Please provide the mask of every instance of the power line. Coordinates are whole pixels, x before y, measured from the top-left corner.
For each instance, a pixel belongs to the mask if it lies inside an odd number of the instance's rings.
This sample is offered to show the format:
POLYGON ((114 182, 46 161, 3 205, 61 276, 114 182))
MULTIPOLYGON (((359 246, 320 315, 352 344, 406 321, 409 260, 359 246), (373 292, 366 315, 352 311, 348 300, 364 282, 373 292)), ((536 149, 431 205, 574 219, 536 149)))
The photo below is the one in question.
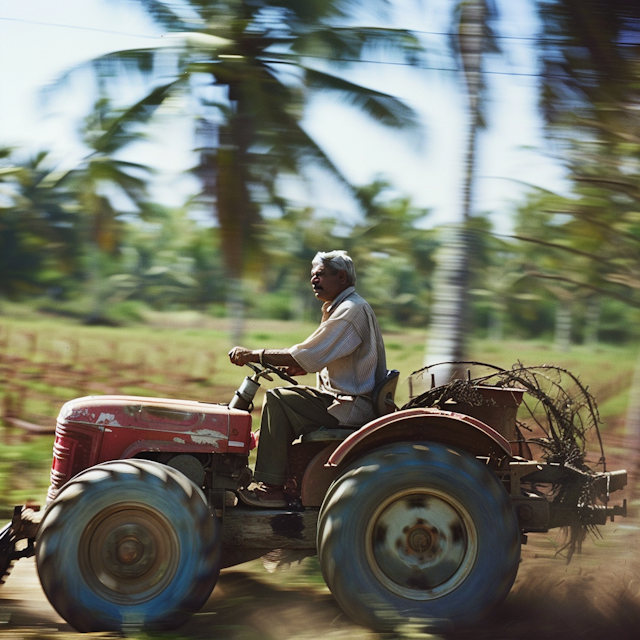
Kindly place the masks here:
MULTIPOLYGON (((526 42, 541 43, 562 43, 564 39, 560 36, 553 38, 534 36, 514 36, 494 34, 490 39, 497 40, 510 40, 526 42)), ((454 32, 440 32, 410 29, 411 33, 417 34, 446 36, 450 37, 460 35, 454 32)), ((640 45, 640 40, 633 42, 620 41, 615 44, 622 46, 636 46, 640 45)), ((574 43, 566 42, 569 44, 574 45, 574 43)))
MULTIPOLYGON (((460 73, 464 70, 451 67, 439 67, 403 62, 383 61, 360 59, 352 59, 306 54, 301 57, 320 59, 331 61, 367 64, 381 64, 395 66, 406 66, 426 70, 460 73)), ((163 37, 129 33, 112 30, 56 23, 50 23, 25 19, 0 17, 0 21, 10 21, 31 24, 81 30, 156 40, 163 37)), ((540 77, 564 79, 570 79, 569 75, 560 75, 531 72, 523 72, 483 70, 482 74, 491 75, 522 77, 540 77)), ((534 37, 516 36, 493 36, 498 39, 540 42, 544 41, 534 37)), ((451 36, 455 33, 415 30, 411 30, 413 33, 451 36)), ((286 60, 277 60, 266 60, 272 63, 286 64, 286 60)), ((631 45, 637 43, 629 43, 621 42, 620 45, 631 45)), ((547 42, 557 42, 554 40, 547 40, 547 42)))
MULTIPOLYGON (((411 67, 417 69, 460 73, 464 73, 463 69, 451 67, 440 67, 404 62, 381 61, 361 59, 353 59, 302 54, 299 57, 306 58, 310 58, 333 61, 370 64, 382 64, 386 65, 411 67)), ((521 77, 542 77, 549 78, 570 79, 572 76, 532 72, 519 72, 507 71, 483 70, 481 74, 492 75, 497 75, 521 77)), ((266 59, 263 61, 271 63, 288 64, 288 60, 276 59, 270 60, 266 59)))
POLYGON ((64 28, 96 32, 105 33, 115 35, 121 35, 140 38, 153 39, 159 39, 161 36, 153 36, 129 33, 117 31, 98 28, 65 24, 44 22, 26 19, 14 18, 0 17, 0 21, 10 21, 45 26, 57 27, 64 28))
MULTIPOLYGON (((48 26, 90 31, 150 39, 156 39, 162 36, 153 36, 89 27, 57 23, 51 23, 26 19, 16 18, 0 17, 0 20, 18 22, 43 26, 48 26)), ((500 35, 492 35, 492 39, 499 40, 509 40, 525 42, 544 43, 557 43, 562 42, 562 38, 543 38, 535 36, 518 36, 500 35)), ((411 29, 406 29, 412 33, 428 35, 449 36, 447 37, 459 35, 454 32, 445 32, 411 29)), ((616 43, 620 46, 635 46, 640 45, 640 41, 632 42, 623 42, 616 43)))

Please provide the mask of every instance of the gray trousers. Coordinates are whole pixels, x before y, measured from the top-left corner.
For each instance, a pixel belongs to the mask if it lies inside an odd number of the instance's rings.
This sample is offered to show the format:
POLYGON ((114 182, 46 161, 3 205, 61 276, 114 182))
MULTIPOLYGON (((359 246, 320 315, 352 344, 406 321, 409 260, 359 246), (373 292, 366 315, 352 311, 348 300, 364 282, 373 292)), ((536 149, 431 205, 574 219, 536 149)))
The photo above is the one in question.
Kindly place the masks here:
POLYGON ((284 485, 287 479, 288 453, 289 447, 294 440, 302 435, 316 430, 323 426, 329 428, 337 428, 340 422, 327 411, 334 399, 330 394, 323 393, 314 387, 296 386, 277 388, 267 390, 262 412, 259 440, 254 478, 259 481, 276 485, 284 485))

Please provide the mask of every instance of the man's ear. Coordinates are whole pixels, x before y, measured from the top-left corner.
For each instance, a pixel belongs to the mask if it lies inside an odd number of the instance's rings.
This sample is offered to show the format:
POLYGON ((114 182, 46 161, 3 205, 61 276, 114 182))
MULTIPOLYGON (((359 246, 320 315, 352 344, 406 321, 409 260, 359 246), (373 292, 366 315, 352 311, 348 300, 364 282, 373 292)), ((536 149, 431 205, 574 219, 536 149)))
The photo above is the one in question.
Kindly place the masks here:
POLYGON ((348 279, 348 275, 346 271, 344 270, 339 270, 338 273, 339 281, 341 285, 345 285, 347 283, 348 279))

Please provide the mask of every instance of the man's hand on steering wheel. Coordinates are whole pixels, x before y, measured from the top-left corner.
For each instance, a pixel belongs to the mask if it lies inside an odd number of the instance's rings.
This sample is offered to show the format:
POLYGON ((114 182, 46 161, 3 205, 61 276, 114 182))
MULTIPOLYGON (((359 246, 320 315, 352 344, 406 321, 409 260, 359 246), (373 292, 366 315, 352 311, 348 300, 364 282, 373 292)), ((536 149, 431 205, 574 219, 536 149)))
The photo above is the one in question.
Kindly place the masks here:
POLYGON ((232 363, 238 366, 243 366, 250 362, 259 362, 259 355, 256 360, 256 352, 239 346, 236 346, 229 351, 228 355, 232 363))

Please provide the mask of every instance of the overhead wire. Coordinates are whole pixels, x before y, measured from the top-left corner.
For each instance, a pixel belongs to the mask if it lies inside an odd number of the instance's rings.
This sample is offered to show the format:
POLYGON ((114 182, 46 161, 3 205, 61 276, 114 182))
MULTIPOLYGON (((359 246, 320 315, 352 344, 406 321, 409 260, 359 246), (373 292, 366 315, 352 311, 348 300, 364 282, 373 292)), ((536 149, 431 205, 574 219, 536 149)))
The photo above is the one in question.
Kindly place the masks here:
MULTIPOLYGON (((85 26, 57 23, 53 23, 28 19, 6 17, 0 16, 0 21, 11 21, 44 26, 48 26, 100 32, 141 38, 156 39, 163 36, 150 36, 146 34, 138 34, 85 26)), ((545 43, 554 43, 561 42, 562 38, 542 38, 534 36, 518 36, 494 34, 491 39, 500 40, 509 40, 526 42, 545 43)), ((459 34, 454 32, 422 30, 416 29, 405 29, 413 34, 434 35, 451 37, 459 34)), ((621 41, 616 44, 620 46, 636 46, 640 45, 640 40, 633 42, 629 42, 621 41)))
MULTIPOLYGON (((302 54, 302 57, 332 61, 362 64, 383 64, 389 66, 405 66, 425 70, 459 73, 464 73, 462 69, 451 67, 438 67, 419 63, 386 61, 382 60, 370 60, 359 58, 351 58, 335 57, 307 54, 302 54)), ((4 17, 0 16, 0 21, 12 21, 38 25, 90 31, 124 36, 157 40, 163 37, 162 35, 156 36, 151 36, 143 34, 137 34, 99 28, 39 21, 27 19, 4 17)), ((491 75, 522 77, 537 77, 566 79, 571 76, 534 72, 501 71, 484 69, 482 74, 491 75)), ((509 40, 527 42, 557 42, 557 40, 523 36, 517 36, 495 35, 495 39, 509 40)), ((446 36, 455 36, 454 32, 444 32, 410 29, 412 33, 417 34, 446 36)), ((287 63, 282 59, 275 59, 267 61, 276 64, 287 63)), ((620 46, 635 45, 640 43, 620 42, 620 46)))
POLYGON ((54 23, 18 18, 4 17, 0 16, 0 21, 8 21, 17 22, 42 26, 58 27, 71 29, 105 33, 115 35, 120 35, 140 38, 153 39, 157 39, 162 36, 152 36, 140 34, 136 34, 94 27, 89 27, 58 23, 54 23))

